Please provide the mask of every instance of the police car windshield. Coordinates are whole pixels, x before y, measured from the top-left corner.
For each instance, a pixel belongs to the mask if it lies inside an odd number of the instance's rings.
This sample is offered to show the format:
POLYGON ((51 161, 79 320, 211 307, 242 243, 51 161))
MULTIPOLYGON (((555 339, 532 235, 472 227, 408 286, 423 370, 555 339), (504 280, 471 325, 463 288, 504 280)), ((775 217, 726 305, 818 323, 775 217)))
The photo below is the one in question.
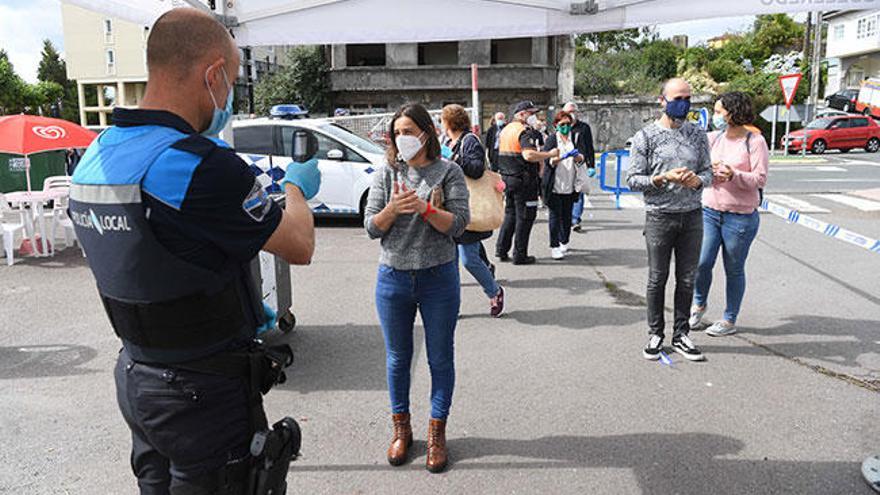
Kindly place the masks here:
POLYGON ((320 129, 329 135, 363 152, 375 154, 383 154, 384 150, 376 144, 357 135, 337 124, 326 124, 320 126, 320 129))

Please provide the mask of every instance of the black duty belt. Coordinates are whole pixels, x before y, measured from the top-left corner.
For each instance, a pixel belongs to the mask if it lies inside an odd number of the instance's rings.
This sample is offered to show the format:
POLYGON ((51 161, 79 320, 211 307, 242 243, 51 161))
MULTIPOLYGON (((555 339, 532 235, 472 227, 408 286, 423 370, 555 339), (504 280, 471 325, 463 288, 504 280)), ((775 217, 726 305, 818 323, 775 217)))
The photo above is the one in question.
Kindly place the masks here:
POLYGON ((101 298, 114 330, 118 336, 136 345, 156 349, 188 349, 204 347, 241 335, 242 330, 246 324, 243 314, 243 302, 234 280, 222 290, 214 294, 200 293, 169 301, 148 303, 131 303, 118 300, 101 294, 101 298))

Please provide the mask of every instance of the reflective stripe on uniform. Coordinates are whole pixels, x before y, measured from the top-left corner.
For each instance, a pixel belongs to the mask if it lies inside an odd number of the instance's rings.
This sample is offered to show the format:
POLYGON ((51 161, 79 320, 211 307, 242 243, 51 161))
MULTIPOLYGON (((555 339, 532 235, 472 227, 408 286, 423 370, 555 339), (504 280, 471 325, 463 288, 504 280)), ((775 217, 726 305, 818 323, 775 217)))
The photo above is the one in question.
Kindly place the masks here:
POLYGON ((70 189, 70 198, 78 202, 97 204, 128 204, 141 202, 141 189, 139 184, 109 185, 99 185, 71 184, 70 189))

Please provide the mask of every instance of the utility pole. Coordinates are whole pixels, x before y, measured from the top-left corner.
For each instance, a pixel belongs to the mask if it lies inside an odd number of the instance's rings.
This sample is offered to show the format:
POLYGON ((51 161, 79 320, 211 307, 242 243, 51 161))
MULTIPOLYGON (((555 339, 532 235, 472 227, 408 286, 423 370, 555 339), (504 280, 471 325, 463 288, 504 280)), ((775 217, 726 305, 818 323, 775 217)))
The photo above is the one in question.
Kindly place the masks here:
MULTIPOLYGON (((821 44, 823 35, 823 13, 820 11, 816 13, 816 18, 813 35, 813 40, 811 68, 810 102, 814 111, 818 107, 820 79, 820 66, 822 50, 821 44)), ((811 119, 814 114, 809 115, 811 119)))
POLYGON ((805 26, 805 35, 804 35, 802 51, 803 52, 804 60, 811 60, 810 53, 811 38, 812 28, 812 13, 808 11, 805 26))

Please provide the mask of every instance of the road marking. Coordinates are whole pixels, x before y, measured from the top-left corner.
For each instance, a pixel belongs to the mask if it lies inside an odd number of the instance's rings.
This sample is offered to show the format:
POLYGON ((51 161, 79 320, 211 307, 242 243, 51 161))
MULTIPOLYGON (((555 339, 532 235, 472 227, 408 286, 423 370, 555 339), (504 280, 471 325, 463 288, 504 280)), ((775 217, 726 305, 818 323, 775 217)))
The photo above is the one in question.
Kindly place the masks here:
POLYGON ((779 203, 786 207, 806 213, 829 213, 830 210, 817 206, 803 200, 789 196, 780 194, 769 194, 765 196, 768 200, 779 203))
POLYGON ((782 172, 847 172, 848 170, 844 168, 840 167, 830 166, 791 166, 788 167, 773 169, 773 173, 782 172))
POLYGON ((837 179, 831 178, 829 179, 802 179, 794 181, 796 182, 829 182, 833 183, 844 182, 857 182, 861 183, 870 182, 880 182, 880 179, 858 178, 860 179, 850 178, 843 178, 837 179))
POLYGON ((827 172, 844 172, 848 171, 845 168, 833 166, 818 166, 814 168, 816 171, 827 172))
POLYGON ((632 209, 642 209, 645 207, 645 203, 641 197, 634 195, 621 195, 620 200, 620 204, 621 208, 632 209))
POLYGON ((867 212, 880 211, 880 202, 878 202, 862 198, 850 196, 842 194, 814 194, 813 196, 842 204, 867 212))
POLYGON ((766 198, 761 205, 762 210, 767 211, 784 219, 789 223, 799 225, 810 229, 825 235, 865 249, 874 253, 880 254, 880 240, 870 238, 842 228, 840 226, 821 221, 803 214, 795 209, 785 208, 787 207, 768 201, 766 198))

